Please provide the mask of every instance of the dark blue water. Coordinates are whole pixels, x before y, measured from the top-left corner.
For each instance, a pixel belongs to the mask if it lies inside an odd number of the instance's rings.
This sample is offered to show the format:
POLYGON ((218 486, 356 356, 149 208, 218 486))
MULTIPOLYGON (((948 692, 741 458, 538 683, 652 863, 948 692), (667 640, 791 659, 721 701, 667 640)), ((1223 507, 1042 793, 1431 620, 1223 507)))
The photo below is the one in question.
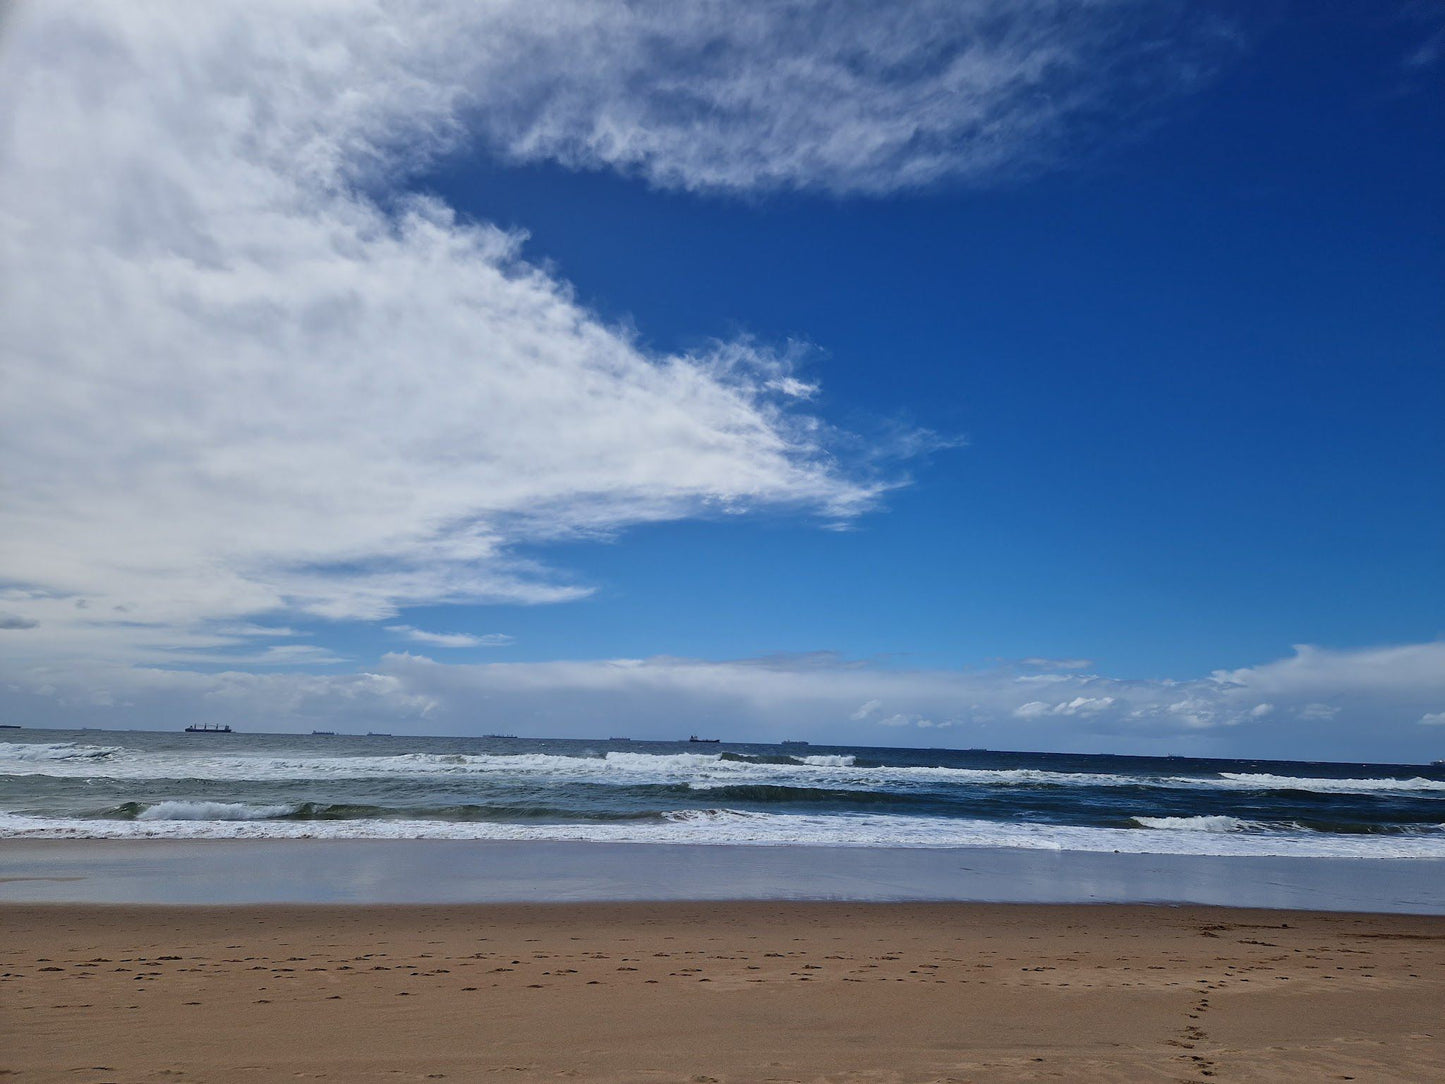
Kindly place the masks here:
POLYGON ((708 744, 550 739, 34 731, 0 733, 0 836, 228 838, 302 837, 547 839, 584 841, 902 846, 999 846, 1150 853, 1370 857, 1445 857, 1445 771, 1441 767, 787 745, 708 744))

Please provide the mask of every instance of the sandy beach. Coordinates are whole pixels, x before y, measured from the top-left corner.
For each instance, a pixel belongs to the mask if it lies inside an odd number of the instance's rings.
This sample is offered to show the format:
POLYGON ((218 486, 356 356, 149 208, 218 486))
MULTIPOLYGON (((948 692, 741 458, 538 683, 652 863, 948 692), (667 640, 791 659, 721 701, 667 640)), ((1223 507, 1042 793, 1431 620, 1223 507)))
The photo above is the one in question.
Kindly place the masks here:
POLYGON ((0 1069, 17 1082, 580 1079, 641 1081, 1424 1080, 1445 1060, 1445 918, 1181 907, 918 904, 668 902, 385 907, 277 906, 219 908, 9 904, 0 908, 4 935, 0 965, 0 1069))

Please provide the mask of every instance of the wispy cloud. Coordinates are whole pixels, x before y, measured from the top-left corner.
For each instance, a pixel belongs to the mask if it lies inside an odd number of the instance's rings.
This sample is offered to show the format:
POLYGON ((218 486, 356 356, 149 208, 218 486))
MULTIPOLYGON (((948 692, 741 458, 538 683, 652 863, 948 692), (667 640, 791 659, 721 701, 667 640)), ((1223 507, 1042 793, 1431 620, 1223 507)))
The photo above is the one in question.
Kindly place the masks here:
POLYGON ((511 158, 635 172, 661 187, 731 191, 782 188, 878 193, 945 180, 986 182, 1054 165, 1089 137, 1119 125, 1119 114, 1197 84, 1234 44, 1220 20, 1173 0, 1109 0, 1085 5, 1054 0, 925 0, 869 5, 837 0, 741 0, 726 4, 664 3, 576 3, 512 5, 495 8, 486 30, 498 39, 478 72, 482 82, 508 90, 490 97, 479 121, 490 142, 511 158))
POLYGON ((317 645, 295 644, 270 645, 261 652, 245 657, 241 660, 252 665, 271 666, 330 665, 347 661, 344 657, 317 645))
POLYGON ((242 667, 285 668, 328 666, 354 661, 325 647, 314 644, 279 644, 255 648, 248 645, 239 649, 231 648, 227 639, 220 639, 217 644, 224 650, 210 650, 188 646, 168 652, 170 662, 187 667, 204 667, 210 669, 242 667))
POLYGON ((1089 716, 1101 714, 1109 709, 1117 702, 1114 696, 1076 696, 1071 699, 1053 702, 1037 701, 1028 701, 1014 709, 1013 714, 1020 719, 1032 719, 1048 716, 1089 716))
POLYGON ((436 646, 449 648, 490 647, 506 646, 514 642, 514 638, 508 634, 492 633, 488 634, 444 633, 423 630, 409 625, 387 625, 386 630, 403 636, 411 641, 436 646))
POLYGON ((1406 25, 1417 29, 1418 37, 1414 45, 1403 58, 1403 65, 1407 70, 1418 71, 1431 68, 1438 64, 1445 53, 1445 13, 1438 4, 1412 4, 1403 9, 1397 17, 1406 25))
POLYGON ((1031 656, 1019 660, 1019 665, 1028 668, 1047 671, 1066 670, 1079 670, 1086 669, 1093 665, 1093 660, 1082 658, 1052 658, 1037 656, 1031 656))
POLYGON ((1437 31, 1408 54, 1404 62, 1405 67, 1411 69, 1418 69, 1430 67, 1438 63, 1445 48, 1445 31, 1437 31))
POLYGON ((303 635, 296 630, 285 626, 274 626, 243 622, 221 626, 216 629, 218 634, 226 637, 259 638, 288 638, 303 635))

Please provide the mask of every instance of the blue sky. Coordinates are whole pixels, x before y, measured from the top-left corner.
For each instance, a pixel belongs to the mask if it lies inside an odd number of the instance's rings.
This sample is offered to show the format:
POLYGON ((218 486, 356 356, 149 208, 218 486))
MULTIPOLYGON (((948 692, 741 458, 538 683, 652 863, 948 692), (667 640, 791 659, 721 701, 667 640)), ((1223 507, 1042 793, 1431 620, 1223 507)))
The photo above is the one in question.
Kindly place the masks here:
MULTIPOLYGON (((1401 70, 1420 33, 1412 23, 1365 16, 1275 18, 1242 24, 1249 44, 1209 85, 1072 169, 982 191, 945 185, 875 200, 789 197, 742 201, 654 192, 627 179, 550 167, 500 171, 469 156, 422 181, 464 212, 528 229, 530 252, 550 260, 598 310, 632 320, 664 350, 739 333, 817 344, 806 370, 821 381, 826 415, 865 428, 894 418, 969 442, 905 468, 915 482, 845 536, 816 535, 806 523, 680 524, 638 532, 616 547, 570 549, 557 559, 601 589, 587 606, 503 618, 530 633, 517 648, 523 656, 652 654, 663 629, 673 651, 711 657, 827 646, 855 656, 904 653, 944 664, 1037 654, 1088 655, 1131 677, 1179 676, 1276 655, 1298 641, 1346 646, 1435 638, 1445 631, 1445 460, 1441 186, 1445 174, 1439 82, 1401 70), (709 612, 707 622, 677 620, 680 599, 709 612)), ((423 622, 472 621, 476 616, 433 612, 423 622)))
POLYGON ((889 21, 828 4, 734 5, 726 16, 574 3, 477 11, 381 4, 349 17, 299 4, 276 25, 226 4, 165 24, 116 8, 23 7, 3 41, 12 86, 0 170, 19 228, 3 259, 12 283, 7 460, 13 463, 3 611, 9 715, 38 725, 168 725, 201 712, 282 730, 386 721, 390 730, 672 735, 696 719, 740 737, 1069 749, 1431 759, 1445 740, 1445 289, 1444 14, 1428 4, 1016 5, 902 5, 889 21), (86 82, 104 80, 115 100, 97 105, 86 82))

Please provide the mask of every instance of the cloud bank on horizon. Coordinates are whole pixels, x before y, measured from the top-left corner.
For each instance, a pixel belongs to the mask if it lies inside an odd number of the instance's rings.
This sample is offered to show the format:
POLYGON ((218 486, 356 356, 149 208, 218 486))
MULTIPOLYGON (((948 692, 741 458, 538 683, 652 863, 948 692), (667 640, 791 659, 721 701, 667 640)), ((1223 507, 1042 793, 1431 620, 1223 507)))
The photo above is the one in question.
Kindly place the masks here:
POLYGON ((129 667, 56 678, 49 686, 0 688, 0 707, 8 718, 45 725, 60 703, 70 724, 162 729, 198 719, 254 730, 473 734, 499 731, 523 736, 592 737, 618 733, 637 739, 678 740, 693 732, 738 741, 808 740, 823 743, 1224 756, 1239 755, 1308 759, 1314 750, 1330 750, 1322 759, 1420 760, 1445 723, 1445 642, 1351 651, 1333 651, 1301 646, 1288 658, 1190 680, 1127 680, 1073 670, 1044 670, 1021 663, 983 671, 890 669, 829 654, 722 661, 665 658, 519 663, 443 663, 415 653, 386 654, 374 667, 346 674, 235 670, 220 673, 129 667))
MULTIPOLYGON (((124 720, 237 704, 263 718, 305 720, 379 709, 466 730, 473 697, 495 696, 564 733, 598 718, 603 704, 660 721, 685 707, 737 710, 758 729, 849 717, 861 735, 983 724, 1032 734, 1187 735, 1283 716, 1338 727, 1367 700, 1363 678, 1335 688, 1333 674, 1401 665, 1392 654, 1311 652, 1249 671, 1249 680, 1134 684, 1070 672, 983 678, 900 671, 682 662, 447 665, 400 654, 350 676, 268 672, 343 661, 329 648, 289 642, 274 621, 373 620, 416 643, 465 648, 504 642, 396 623, 403 608, 448 603, 561 603, 589 588, 525 555, 535 541, 609 537, 640 524, 779 509, 847 523, 904 480, 845 456, 792 352, 742 339, 669 355, 581 304, 567 282, 525 255, 525 235, 467 219, 406 183, 441 157, 479 146, 501 161, 617 171, 659 188, 728 195, 787 190, 868 197, 945 183, 994 184, 1051 167, 1144 102, 1193 89, 1234 46, 1227 28, 1178 4, 920 0, 884 10, 839 3, 366 3, 288 2, 145 7, 60 2, 19 6, 0 42, 0 291, 4 295, 0 629, 13 696, 52 698, 64 710, 112 709, 124 720), (1325 692, 1267 692, 1266 674, 1305 671, 1325 692), (167 664, 251 666, 222 674, 163 669, 167 664)), ((1412 725, 1445 707, 1438 686, 1416 677, 1399 700, 1412 725)))

